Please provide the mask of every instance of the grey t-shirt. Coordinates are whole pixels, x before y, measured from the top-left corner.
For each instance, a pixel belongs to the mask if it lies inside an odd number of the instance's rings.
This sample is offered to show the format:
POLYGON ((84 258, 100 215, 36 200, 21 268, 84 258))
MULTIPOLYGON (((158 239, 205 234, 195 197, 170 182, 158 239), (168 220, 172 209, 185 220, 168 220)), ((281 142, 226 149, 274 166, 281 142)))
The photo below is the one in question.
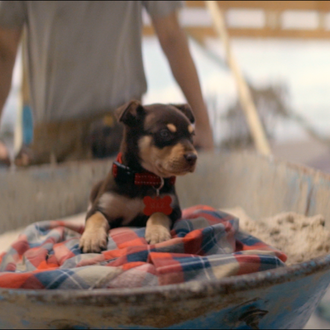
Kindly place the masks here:
POLYGON ((141 42, 142 18, 142 7, 144 6, 152 18, 164 17, 183 5, 181 1, 0 1, 0 26, 4 28, 20 28, 27 25, 27 53, 31 100, 35 123, 59 121, 75 118, 85 118, 105 111, 111 110, 133 98, 140 98, 147 88, 142 59, 141 42))

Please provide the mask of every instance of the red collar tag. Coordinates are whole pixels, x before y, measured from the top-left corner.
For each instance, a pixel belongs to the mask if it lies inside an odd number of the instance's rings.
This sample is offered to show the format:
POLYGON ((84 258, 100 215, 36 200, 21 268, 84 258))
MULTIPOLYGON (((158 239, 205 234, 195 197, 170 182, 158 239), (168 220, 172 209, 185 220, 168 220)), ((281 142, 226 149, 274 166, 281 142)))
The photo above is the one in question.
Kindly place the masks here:
POLYGON ((153 198, 149 196, 144 197, 143 200, 145 207, 143 211, 145 215, 149 216, 157 212, 158 212, 162 213, 166 215, 170 215, 171 214, 173 210, 171 206, 172 198, 168 195, 167 195, 163 197, 156 196, 153 198))

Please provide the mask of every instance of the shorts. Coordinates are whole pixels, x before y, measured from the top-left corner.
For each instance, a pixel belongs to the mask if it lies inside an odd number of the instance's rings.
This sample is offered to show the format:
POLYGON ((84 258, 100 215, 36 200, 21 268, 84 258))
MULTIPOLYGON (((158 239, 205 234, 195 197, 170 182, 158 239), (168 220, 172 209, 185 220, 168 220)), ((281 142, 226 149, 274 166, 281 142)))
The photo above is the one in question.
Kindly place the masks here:
POLYGON ((45 123, 35 125, 33 132, 33 142, 28 146, 24 146, 23 150, 28 156, 28 165, 37 165, 47 163, 58 163, 73 160, 85 160, 95 158, 101 158, 114 156, 119 150, 123 130, 122 125, 117 122, 112 113, 109 114, 87 119, 71 120, 54 123, 45 123))

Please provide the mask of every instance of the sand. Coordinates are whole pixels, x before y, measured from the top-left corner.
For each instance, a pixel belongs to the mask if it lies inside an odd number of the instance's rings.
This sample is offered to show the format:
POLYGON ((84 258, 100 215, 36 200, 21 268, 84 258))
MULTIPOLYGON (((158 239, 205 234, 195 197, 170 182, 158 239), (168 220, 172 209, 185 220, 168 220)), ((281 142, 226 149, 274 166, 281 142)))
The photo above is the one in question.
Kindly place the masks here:
POLYGON ((223 210, 239 218, 240 229, 258 238, 268 244, 280 250, 286 254, 288 258, 285 265, 291 265, 307 261, 328 254, 330 250, 330 231, 324 227, 325 221, 323 215, 316 215, 311 217, 307 217, 303 215, 292 212, 281 213, 271 217, 255 221, 250 218, 242 208, 236 207, 237 208, 223 210))
MULTIPOLYGON (((278 214, 274 216, 256 221, 251 219, 241 207, 237 207, 230 209, 222 209, 222 210, 235 216, 240 219, 240 229, 258 238, 268 244, 284 252, 289 257, 285 264, 290 265, 299 263, 328 254, 330 250, 330 231, 324 227, 325 220, 322 215, 318 215, 311 217, 307 217, 303 215, 292 212, 278 214)), ((0 236, 0 253, 6 251, 24 229, 25 228, 21 228, 14 231, 6 232, 0 236)), ((82 213, 69 217, 64 218, 60 220, 67 220, 79 223, 84 223, 86 213, 82 213)))

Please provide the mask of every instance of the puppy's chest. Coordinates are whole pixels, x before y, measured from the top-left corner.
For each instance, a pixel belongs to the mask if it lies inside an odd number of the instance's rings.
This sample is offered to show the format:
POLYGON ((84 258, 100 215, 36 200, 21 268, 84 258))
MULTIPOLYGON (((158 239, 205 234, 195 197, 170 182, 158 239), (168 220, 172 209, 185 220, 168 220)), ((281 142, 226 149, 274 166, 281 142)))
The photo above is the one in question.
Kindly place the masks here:
MULTIPOLYGON (((129 225, 136 217, 143 218, 145 217, 145 221, 149 218, 143 214, 146 207, 142 197, 131 198, 112 192, 105 192, 101 197, 98 202, 98 206, 110 221, 116 221, 120 220, 120 225, 129 225)), ((170 196, 172 200, 172 205, 175 201, 175 196, 171 194, 170 196)))

